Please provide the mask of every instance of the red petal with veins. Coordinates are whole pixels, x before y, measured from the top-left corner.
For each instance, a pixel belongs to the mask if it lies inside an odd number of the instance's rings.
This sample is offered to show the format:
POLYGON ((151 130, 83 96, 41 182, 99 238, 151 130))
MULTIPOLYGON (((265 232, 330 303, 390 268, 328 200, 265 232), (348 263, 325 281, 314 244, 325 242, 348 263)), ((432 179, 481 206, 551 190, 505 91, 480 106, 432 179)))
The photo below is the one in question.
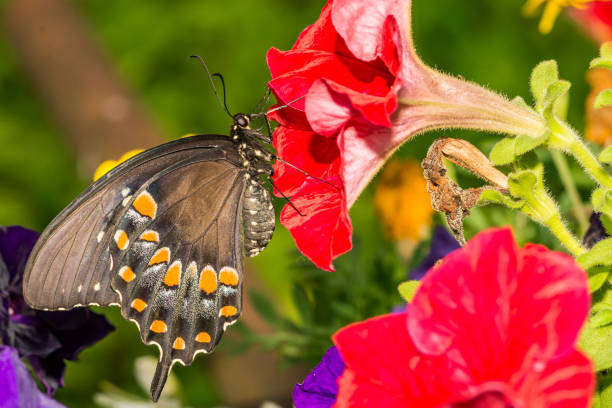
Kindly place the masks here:
POLYGON ((297 245, 299 250, 319 268, 329 271, 333 270, 332 259, 348 251, 352 246, 352 227, 341 188, 338 190, 318 180, 308 179, 292 197, 292 202, 303 215, 299 215, 291 206, 286 205, 282 211, 280 219, 282 224, 289 230, 297 245))

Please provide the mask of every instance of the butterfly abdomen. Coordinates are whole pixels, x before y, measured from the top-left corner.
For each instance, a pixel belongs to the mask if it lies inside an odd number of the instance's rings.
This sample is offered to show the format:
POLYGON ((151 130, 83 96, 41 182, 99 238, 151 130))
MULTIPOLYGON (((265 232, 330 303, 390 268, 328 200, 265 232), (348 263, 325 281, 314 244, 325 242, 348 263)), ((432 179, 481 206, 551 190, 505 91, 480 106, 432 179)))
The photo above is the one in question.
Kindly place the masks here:
POLYGON ((268 244, 272 236, 275 226, 275 214, 270 193, 258 182, 254 180, 246 187, 244 198, 243 209, 244 239, 244 247, 247 256, 252 257, 260 253, 268 244))

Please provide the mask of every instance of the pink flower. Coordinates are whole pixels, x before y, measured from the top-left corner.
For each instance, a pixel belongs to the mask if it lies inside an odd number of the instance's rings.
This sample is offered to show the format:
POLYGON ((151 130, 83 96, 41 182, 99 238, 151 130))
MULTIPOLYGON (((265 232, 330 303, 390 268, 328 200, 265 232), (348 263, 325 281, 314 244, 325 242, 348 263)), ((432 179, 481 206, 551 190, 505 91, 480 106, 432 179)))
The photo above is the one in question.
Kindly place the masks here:
POLYGON ((315 177, 324 179, 338 188, 304 175, 280 162, 275 165, 275 182, 305 216, 301 216, 287 205, 282 212, 280 221, 290 230, 300 250, 322 269, 333 270, 332 260, 351 248, 351 226, 348 210, 389 156, 403 143, 418 133, 435 128, 457 127, 488 130, 505 133, 539 135, 544 131, 543 121, 533 113, 479 86, 440 73, 424 65, 413 50, 410 23, 410 0, 329 0, 317 21, 302 32, 292 49, 284 52, 272 48, 268 53, 267 60, 273 78, 269 84, 280 104, 291 104, 269 115, 280 124, 274 134, 274 143, 279 157, 315 177))
POLYGON ((376 406, 395 407, 553 407, 588 407, 594 390, 595 379, 591 363, 575 346, 578 333, 586 318, 589 306, 586 275, 569 256, 532 244, 518 248, 509 229, 495 229, 478 234, 465 247, 450 254, 427 274, 406 313, 382 316, 346 327, 333 337, 347 368, 339 380, 339 389, 335 408, 376 406))

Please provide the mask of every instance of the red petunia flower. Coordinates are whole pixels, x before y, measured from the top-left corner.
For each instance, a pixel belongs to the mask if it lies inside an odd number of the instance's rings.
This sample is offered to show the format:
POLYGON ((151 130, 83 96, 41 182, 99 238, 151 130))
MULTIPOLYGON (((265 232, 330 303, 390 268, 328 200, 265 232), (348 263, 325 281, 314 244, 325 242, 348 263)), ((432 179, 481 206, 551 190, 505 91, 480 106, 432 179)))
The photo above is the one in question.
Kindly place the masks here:
POLYGON ((333 338, 347 367, 338 382, 339 389, 335 407, 442 407, 446 408, 489 407, 547 407, 552 408, 589 407, 595 383, 592 364, 575 346, 578 333, 586 318, 589 306, 586 275, 569 256, 534 244, 518 249, 509 229, 495 229, 478 234, 462 248, 446 256, 440 264, 428 272, 406 313, 382 316, 349 326, 339 331, 333 338))
POLYGON ((300 250, 322 269, 333 270, 332 260, 351 248, 351 226, 348 210, 387 158, 404 142, 419 133, 429 129, 455 127, 490 130, 504 133, 538 135, 544 131, 543 121, 533 113, 477 85, 442 74, 424 65, 414 51, 410 34, 410 0, 329 0, 317 21, 302 32, 292 49, 284 52, 273 48, 268 51, 267 60, 272 76, 269 85, 280 104, 291 104, 270 114, 270 118, 280 123, 274 134, 274 144, 279 157, 315 177, 308 177, 279 161, 275 166, 275 182, 305 216, 301 216, 288 205, 282 211, 281 222, 290 230, 300 250), (338 188, 333 187, 315 178, 324 179, 338 188))

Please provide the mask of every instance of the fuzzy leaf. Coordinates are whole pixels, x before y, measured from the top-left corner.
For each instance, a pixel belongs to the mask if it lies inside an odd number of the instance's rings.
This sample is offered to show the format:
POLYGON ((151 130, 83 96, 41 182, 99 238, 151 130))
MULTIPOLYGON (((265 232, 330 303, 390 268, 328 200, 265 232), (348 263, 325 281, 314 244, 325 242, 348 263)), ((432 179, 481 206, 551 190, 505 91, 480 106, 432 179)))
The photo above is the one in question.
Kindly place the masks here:
POLYGON ((504 205, 510 208, 515 209, 519 209, 524 206, 524 202, 521 200, 515 200, 510 197, 503 194, 496 190, 492 189, 485 189, 481 194, 477 203, 477 205, 484 205, 490 203, 494 203, 504 205))
POLYGON ((598 160, 603 163, 612 163, 612 146, 610 146, 606 148, 598 155, 598 160))
POLYGON ((489 155, 491 162, 496 166, 505 165, 509 164, 513 162, 515 158, 514 154, 515 146, 515 137, 505 137, 495 144, 491 151, 489 155))
POLYGON ((398 289, 399 293, 406 302, 410 303, 419 287, 421 282, 416 280, 407 281, 399 284, 398 289))
POLYGON ((517 96, 511 100, 511 102, 520 107, 528 110, 533 111, 533 110, 525 101, 522 97, 518 96, 517 96))
POLYGON ((540 62, 533 70, 530 79, 530 88, 536 102, 536 106, 541 106, 547 92, 548 87, 554 82, 558 81, 558 70, 556 61, 552 60, 540 62))
POLYGON ((605 214, 601 214, 600 219, 608 235, 612 236, 612 220, 609 216, 605 214))
POLYGON ((542 135, 538 137, 533 137, 526 135, 520 135, 515 138, 514 155, 517 156, 522 155, 530 151, 543 144, 548 140, 551 133, 547 132, 542 135))
POLYGON ((563 80, 559 80, 552 83, 546 88, 545 95, 541 102, 540 108, 543 110, 551 109, 556 102, 567 93, 571 86, 571 82, 563 80))
POLYGON ((609 371, 605 372, 601 372, 597 373, 597 389, 594 397, 593 402, 592 408, 603 408, 612 407, 612 372, 609 371))
POLYGON ((600 48, 600 57, 596 58, 592 60, 589 67, 591 68, 598 67, 612 69, 612 43, 608 42, 603 44, 600 48))
POLYGON ((612 190, 604 188, 599 188, 594 191, 591 199, 594 210, 605 214, 612 215, 612 190))
POLYGON ((612 265, 612 238, 607 238, 598 242, 587 252, 583 254, 578 256, 577 261, 579 265, 588 270, 594 266, 599 265, 608 266, 612 265))
POLYGON ((608 346, 612 343, 612 309, 602 309, 589 319, 581 334, 579 341, 579 347, 587 353, 592 360, 597 371, 612 368, 612 348, 608 346))
POLYGON ((587 271, 588 276, 589 292, 593 293, 600 289, 607 280, 610 273, 610 267, 605 267, 597 266, 592 268, 587 271))

